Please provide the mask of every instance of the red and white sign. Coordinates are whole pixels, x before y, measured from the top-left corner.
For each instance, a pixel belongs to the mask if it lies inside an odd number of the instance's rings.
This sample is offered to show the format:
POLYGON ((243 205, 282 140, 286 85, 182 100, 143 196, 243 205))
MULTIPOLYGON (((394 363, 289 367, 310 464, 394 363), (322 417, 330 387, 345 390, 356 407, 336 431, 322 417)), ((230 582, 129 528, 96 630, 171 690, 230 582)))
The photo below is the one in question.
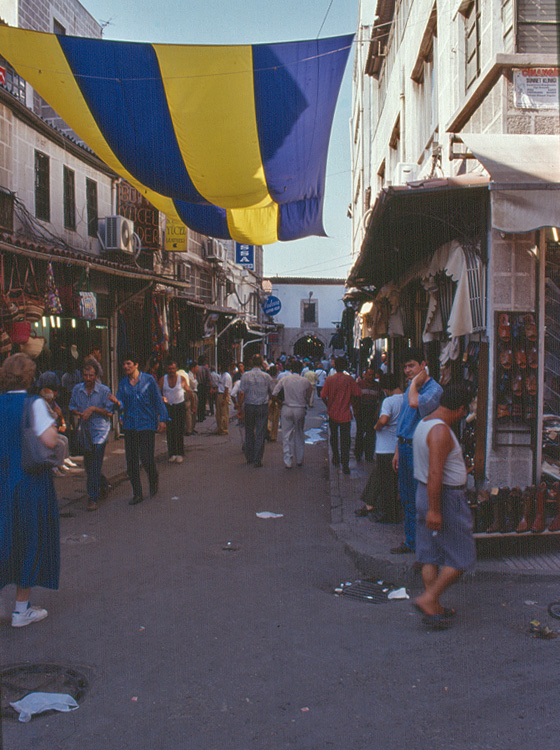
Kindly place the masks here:
POLYGON ((514 107, 524 109, 559 109, 559 67, 543 67, 541 68, 526 68, 514 71, 514 107))
POLYGON ((0 84, 5 84, 6 80, 6 70, 4 67, 0 67, 0 84))

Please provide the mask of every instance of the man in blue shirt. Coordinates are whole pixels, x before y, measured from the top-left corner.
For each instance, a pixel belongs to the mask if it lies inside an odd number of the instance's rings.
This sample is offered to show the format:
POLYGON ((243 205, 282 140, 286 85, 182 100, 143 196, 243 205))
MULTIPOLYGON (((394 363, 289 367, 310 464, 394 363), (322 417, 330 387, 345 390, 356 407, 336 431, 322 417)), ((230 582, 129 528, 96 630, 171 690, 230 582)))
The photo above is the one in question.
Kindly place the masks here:
POLYGON ((88 512, 97 510, 100 495, 105 497, 109 488, 107 480, 102 473, 103 460, 110 429, 110 420, 114 404, 118 402, 111 393, 109 388, 98 381, 99 371, 94 360, 88 359, 84 365, 82 372, 82 382, 74 386, 69 405, 69 411, 81 420, 83 429, 87 430, 91 442, 90 447, 84 451, 84 466, 86 473, 86 487, 89 499, 87 507, 88 512))
POLYGON ((125 450, 128 476, 133 490, 133 498, 129 501, 129 505, 136 505, 144 500, 140 475, 140 462, 147 472, 149 480, 150 496, 156 495, 158 490, 158 475, 154 458, 155 442, 155 433, 164 431, 169 418, 165 404, 157 383, 153 376, 139 371, 138 358, 130 354, 125 357, 123 364, 125 376, 120 382, 117 393, 117 399, 123 412, 123 427, 125 438, 125 450))
POLYGON ((437 409, 443 389, 428 373, 425 359, 421 349, 411 348, 404 355, 404 374, 408 381, 408 386, 405 392, 397 424, 397 445, 393 460, 393 469, 398 472, 398 484, 400 499, 404 512, 404 521, 405 541, 389 551, 394 554, 403 554, 415 552, 416 518, 416 480, 414 479, 412 441, 415 429, 419 421, 437 409))

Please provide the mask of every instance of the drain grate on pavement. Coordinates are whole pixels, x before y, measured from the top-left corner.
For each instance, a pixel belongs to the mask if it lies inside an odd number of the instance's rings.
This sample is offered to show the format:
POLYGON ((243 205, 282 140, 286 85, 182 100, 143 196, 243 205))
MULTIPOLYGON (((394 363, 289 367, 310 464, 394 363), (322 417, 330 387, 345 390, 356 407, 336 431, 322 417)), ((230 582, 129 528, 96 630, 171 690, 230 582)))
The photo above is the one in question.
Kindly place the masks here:
MULTIPOLYGON (((1 716, 10 719, 18 719, 18 714, 9 704, 15 702, 34 692, 61 693, 70 694, 79 705, 84 699, 89 687, 89 681, 86 675, 74 669, 59 665, 47 664, 20 664, 0 669, 1 701, 1 716)), ((57 711, 47 711, 38 715, 40 717, 55 713, 57 711)))
POLYGON ((388 595, 391 591, 393 587, 381 582, 376 582, 364 580, 357 580, 353 582, 340 583, 340 586, 334 589, 335 595, 344 596, 362 600, 370 603, 377 604, 386 603, 388 600, 388 595))

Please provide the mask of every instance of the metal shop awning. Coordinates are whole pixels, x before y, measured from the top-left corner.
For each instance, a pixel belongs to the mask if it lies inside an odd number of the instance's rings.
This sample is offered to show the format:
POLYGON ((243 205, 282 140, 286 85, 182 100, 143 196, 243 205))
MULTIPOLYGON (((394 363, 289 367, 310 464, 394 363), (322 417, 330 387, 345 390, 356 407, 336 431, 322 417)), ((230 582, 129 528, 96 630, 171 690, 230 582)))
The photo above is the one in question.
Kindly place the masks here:
POLYGON ((496 230, 507 233, 524 233, 545 227, 560 226, 560 136, 556 135, 502 134, 461 134, 460 138, 492 177, 489 186, 491 197, 491 226, 496 230))
POLYGON ((468 245, 481 241, 481 253, 484 255, 487 224, 488 190, 488 178, 468 176, 428 180, 401 186, 384 188, 377 197, 359 255, 346 282, 347 286, 361 287, 371 285, 379 289, 388 282, 404 276, 415 264, 428 258, 437 248, 454 239, 468 245))

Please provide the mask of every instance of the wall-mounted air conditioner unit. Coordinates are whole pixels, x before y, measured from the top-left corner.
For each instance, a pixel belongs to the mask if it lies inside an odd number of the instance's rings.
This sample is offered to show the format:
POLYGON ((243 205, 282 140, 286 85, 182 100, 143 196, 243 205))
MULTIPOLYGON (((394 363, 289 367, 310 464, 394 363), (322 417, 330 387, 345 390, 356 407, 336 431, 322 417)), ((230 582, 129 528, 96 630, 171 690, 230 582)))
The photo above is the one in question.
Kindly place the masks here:
POLYGON ((210 261, 216 261, 222 263, 226 261, 227 255, 226 249, 222 242, 213 238, 209 238, 207 241, 206 246, 205 258, 210 261))
POLYGON ((134 254, 134 223, 130 220, 124 217, 116 215, 107 217, 99 222, 100 238, 106 252, 122 252, 134 254))
POLYGON ((407 163, 399 162, 395 168, 393 178, 393 185, 403 185, 416 179, 418 165, 411 163, 407 163))

